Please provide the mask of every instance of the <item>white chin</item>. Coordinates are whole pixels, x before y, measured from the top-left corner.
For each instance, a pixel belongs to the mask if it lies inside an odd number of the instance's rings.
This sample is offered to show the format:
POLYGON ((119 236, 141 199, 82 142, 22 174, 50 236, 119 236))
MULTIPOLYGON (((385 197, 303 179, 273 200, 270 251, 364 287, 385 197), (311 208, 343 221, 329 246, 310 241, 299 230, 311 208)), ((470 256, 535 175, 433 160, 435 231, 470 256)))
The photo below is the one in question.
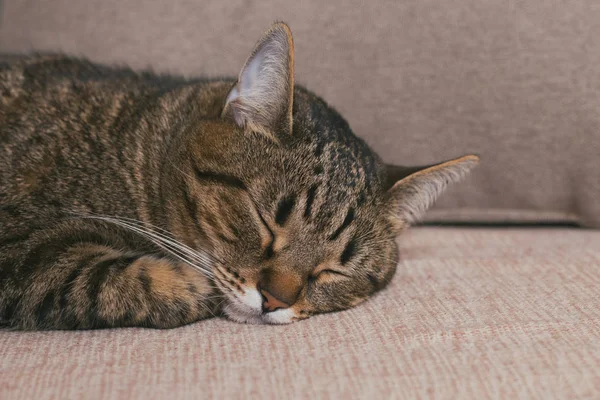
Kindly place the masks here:
POLYGON ((239 323, 256 324, 288 324, 294 321, 295 313, 291 308, 278 310, 268 313, 262 313, 262 298, 257 290, 247 290, 243 296, 228 296, 227 303, 223 309, 226 316, 230 319, 239 323))

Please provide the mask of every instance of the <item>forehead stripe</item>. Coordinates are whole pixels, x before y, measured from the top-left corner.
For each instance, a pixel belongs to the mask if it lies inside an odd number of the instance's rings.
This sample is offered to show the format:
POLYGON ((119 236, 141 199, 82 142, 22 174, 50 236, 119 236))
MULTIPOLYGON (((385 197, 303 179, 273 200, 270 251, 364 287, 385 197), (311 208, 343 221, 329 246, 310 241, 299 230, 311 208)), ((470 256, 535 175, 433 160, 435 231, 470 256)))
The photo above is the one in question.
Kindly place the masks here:
POLYGON ((329 238, 330 242, 338 238, 341 233, 351 224, 354 219, 354 209, 350 208, 342 224, 329 238))
POLYGON ((314 184, 316 185, 311 186, 308 191, 307 193, 306 204, 305 208, 304 215, 305 218, 309 218, 311 216, 312 210, 312 206, 315 199, 317 190, 318 188, 318 184, 314 184))
POLYGON ((282 226, 286 222, 290 215, 293 209, 296 202, 296 199, 294 195, 286 195, 279 201, 275 217, 275 221, 278 225, 282 226))

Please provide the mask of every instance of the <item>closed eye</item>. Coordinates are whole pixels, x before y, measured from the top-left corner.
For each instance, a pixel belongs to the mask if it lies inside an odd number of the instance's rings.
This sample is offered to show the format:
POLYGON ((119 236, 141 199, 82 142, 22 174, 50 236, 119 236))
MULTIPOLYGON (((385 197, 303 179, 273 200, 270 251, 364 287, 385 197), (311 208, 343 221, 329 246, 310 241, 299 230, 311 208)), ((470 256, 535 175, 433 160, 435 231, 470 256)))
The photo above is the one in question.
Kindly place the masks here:
POLYGON ((347 274, 338 270, 328 269, 324 269, 320 271, 315 275, 311 275, 309 278, 309 282, 313 282, 320 278, 329 277, 342 277, 349 278, 351 277, 347 274))
POLYGON ((325 270, 320 271, 319 275, 324 273, 329 274, 339 275, 340 276, 347 277, 349 278, 350 276, 343 272, 336 270, 329 269, 325 269, 325 270))

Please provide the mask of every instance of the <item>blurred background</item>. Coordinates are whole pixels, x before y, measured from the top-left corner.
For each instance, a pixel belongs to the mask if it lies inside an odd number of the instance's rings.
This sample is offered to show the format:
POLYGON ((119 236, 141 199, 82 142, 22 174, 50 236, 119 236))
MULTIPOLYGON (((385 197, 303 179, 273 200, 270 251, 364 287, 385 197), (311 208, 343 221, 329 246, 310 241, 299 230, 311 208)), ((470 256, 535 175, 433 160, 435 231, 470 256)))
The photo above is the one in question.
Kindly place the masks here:
POLYGON ((289 22, 295 37, 296 81, 322 96, 348 120, 355 133, 364 138, 387 162, 399 164, 429 164, 468 153, 480 153, 483 162, 470 178, 443 196, 427 218, 432 222, 539 223, 571 223, 600 228, 600 89, 600 4, 597 0, 557 1, 514 0, 497 2, 476 0, 331 1, 309 0, 292 2, 272 0, 255 1, 235 0, 218 2, 194 1, 87 0, 79 2, 64 0, 4 1, 0 23, 0 52, 59 51, 100 62, 186 75, 236 76, 255 42, 275 19, 289 22))

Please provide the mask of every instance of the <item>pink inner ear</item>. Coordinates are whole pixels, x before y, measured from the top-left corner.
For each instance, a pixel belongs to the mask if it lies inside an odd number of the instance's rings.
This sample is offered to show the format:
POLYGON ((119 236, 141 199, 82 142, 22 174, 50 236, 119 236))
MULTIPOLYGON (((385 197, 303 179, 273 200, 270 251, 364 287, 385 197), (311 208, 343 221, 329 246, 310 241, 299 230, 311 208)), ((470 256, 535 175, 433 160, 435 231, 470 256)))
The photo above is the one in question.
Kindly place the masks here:
POLYGON ((240 101, 239 92, 237 84, 231 90, 226 99, 226 103, 229 107, 234 118, 235 122, 239 127, 243 127, 244 123, 244 119, 242 115, 239 111, 239 106, 238 102, 240 101))
POLYGON ((240 75, 240 80, 239 85, 242 92, 251 90, 251 89, 256 83, 258 81, 261 68, 261 64, 264 59, 265 46, 258 52, 249 61, 240 75))
POLYGON ((291 133, 291 116, 293 85, 293 50, 289 28, 282 24, 275 24, 258 43, 239 75, 237 84, 229 93, 226 100, 231 109, 235 121, 238 126, 270 135, 286 122, 291 133))
POLYGON ((226 101, 227 104, 233 101, 239 97, 239 91, 236 84, 231 90, 228 95, 226 101))

